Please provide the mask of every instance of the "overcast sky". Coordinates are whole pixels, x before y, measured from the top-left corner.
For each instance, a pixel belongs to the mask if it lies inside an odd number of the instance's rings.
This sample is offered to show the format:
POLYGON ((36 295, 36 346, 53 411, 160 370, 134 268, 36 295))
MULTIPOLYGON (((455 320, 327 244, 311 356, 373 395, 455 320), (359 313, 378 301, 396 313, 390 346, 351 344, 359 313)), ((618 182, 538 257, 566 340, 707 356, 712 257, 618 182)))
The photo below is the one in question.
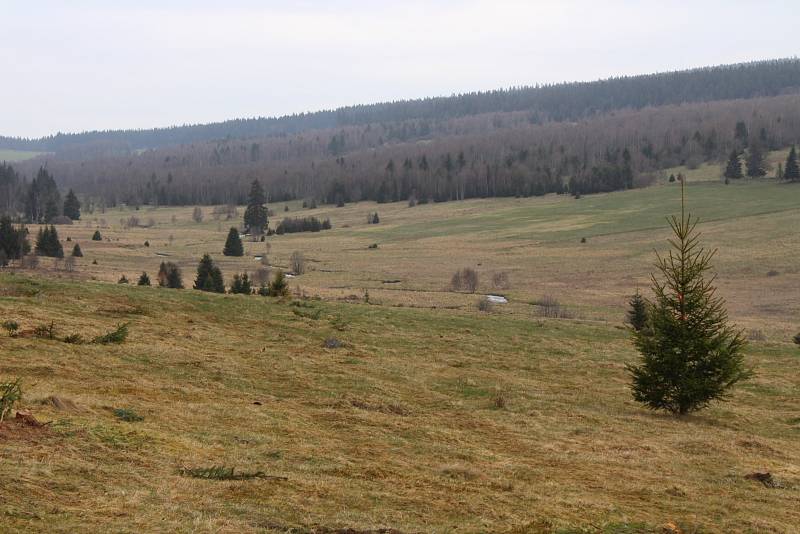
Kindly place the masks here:
POLYGON ((557 81, 579 80, 797 55, 800 11, 796 2, 787 0, 733 1, 584 1, 446 0, 441 1, 345 0, 315 1, 227 0, 115 0, 0 0, 0 135, 29 136, 97 129, 139 128, 217 121, 231 118, 276 115, 356 104, 557 81))

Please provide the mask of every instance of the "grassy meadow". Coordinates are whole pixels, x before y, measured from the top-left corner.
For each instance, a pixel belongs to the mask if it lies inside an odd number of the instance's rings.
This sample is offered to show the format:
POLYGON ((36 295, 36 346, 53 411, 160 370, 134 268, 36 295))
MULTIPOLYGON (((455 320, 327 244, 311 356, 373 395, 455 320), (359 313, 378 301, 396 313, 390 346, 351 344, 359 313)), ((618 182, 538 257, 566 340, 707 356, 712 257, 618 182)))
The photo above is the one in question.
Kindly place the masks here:
POLYGON ((28 151, 9 149, 0 149, 0 162, 7 162, 9 163, 31 159, 39 156, 45 154, 44 152, 28 151))
POLYGON ((726 402, 681 419, 649 412, 632 401, 624 365, 637 357, 623 322, 626 298, 638 288, 646 293, 655 251, 666 251, 667 216, 680 212, 678 184, 593 196, 479 200, 421 205, 360 203, 305 211, 297 202, 271 204, 273 225, 284 216, 331 217, 332 231, 268 237, 266 242, 245 242, 245 257, 228 259, 220 254, 229 228, 240 220, 192 220, 192 208, 117 209, 85 215, 76 225, 58 227, 67 252, 76 241, 85 253, 74 273, 55 269, 47 258, 36 271, 18 269, 0 275, 0 318, 20 322, 21 336, 0 338, 0 380, 22 377, 25 396, 22 407, 48 426, 34 429, 7 422, 0 426, 0 531, 217 532, 453 532, 614 533, 701 532, 795 532, 800 520, 800 354, 790 337, 800 330, 800 187, 767 180, 727 185, 711 180, 688 183, 688 209, 702 219, 703 245, 719 249, 714 262, 720 294, 727 299, 731 317, 751 338, 746 358, 757 374, 726 402), (143 270, 154 277, 162 259, 178 262, 190 288, 199 256, 211 252, 229 282, 234 272, 255 271, 265 255, 273 269, 287 268, 293 251, 305 254, 308 272, 290 280, 293 298, 279 299, 114 284, 123 273, 133 282, 143 270), (130 337, 120 345, 70 344, 31 335, 36 325, 52 322, 61 336, 77 333, 88 339, 128 322, 130 337), (189 477, 186 470, 215 466, 279 477, 221 481, 189 477), (480 279, 476 295, 449 291, 450 276, 461 266, 477 269, 480 279), (545 296, 555 297, 569 312, 566 319, 543 318, 534 302, 545 296), (503 294, 510 301, 485 314, 475 307, 482 294, 503 294), (781 485, 770 489, 745 476, 766 469, 781 485), (123 222, 133 215, 151 227, 126 229, 123 222), (140 415, 140 422, 120 419, 120 408, 140 415), (507 273, 508 287, 492 284, 496 273, 507 273), (379 212, 381 224, 367 225, 368 212, 379 212), (340 348, 324 348, 330 337, 343 343, 340 348), (90 241, 97 228, 104 241, 90 241))

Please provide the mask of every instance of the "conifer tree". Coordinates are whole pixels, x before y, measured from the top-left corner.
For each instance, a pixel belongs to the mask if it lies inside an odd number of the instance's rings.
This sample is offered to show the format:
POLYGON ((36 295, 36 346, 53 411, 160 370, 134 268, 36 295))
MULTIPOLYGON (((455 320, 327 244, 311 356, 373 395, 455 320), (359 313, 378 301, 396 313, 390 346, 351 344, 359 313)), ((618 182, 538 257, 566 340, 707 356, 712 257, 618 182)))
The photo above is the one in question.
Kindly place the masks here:
POLYGON ((248 295, 252 293, 252 285, 247 272, 240 274, 235 274, 232 282, 230 292, 233 294, 246 294, 248 295))
POLYGON ((269 290, 269 294, 272 296, 284 296, 288 294, 288 284, 286 280, 285 276, 282 270, 278 270, 276 273, 274 278, 270 285, 269 290))
POLYGON ((140 286, 150 286, 151 284, 150 278, 146 272, 142 272, 142 273, 138 280, 137 285, 140 286))
POLYGON ((171 262, 162 262, 157 276, 159 284, 158 286, 176 289, 183 289, 182 275, 178 266, 171 262))
POLYGON ((214 263, 209 255, 205 254, 199 262, 197 270, 197 276, 194 285, 194 289, 210 292, 225 293, 224 281, 220 269, 214 263))
POLYGON ((746 172, 748 177, 755 178, 761 177, 766 175, 764 155, 761 149, 757 143, 752 143, 749 148, 746 163, 746 172))
POLYGON ((2 265, 7 264, 8 260, 21 258, 30 251, 30 244, 27 238, 28 230, 23 226, 18 228, 13 225, 11 219, 7 215, 0 218, 0 254, 3 258, 2 265))
POLYGON ((100 241, 103 239, 99 230, 96 230, 93 235, 92 238, 93 241, 100 241))
POLYGON ((75 242, 74 248, 73 246, 72 256, 75 257, 83 257, 83 254, 79 244, 75 242))
POLYGON ((638 291, 629 300, 628 322, 635 331, 640 331, 646 326, 647 320, 647 313, 646 302, 638 291))
POLYGON ((70 189, 65 199, 63 207, 63 214, 69 218, 74 221, 80 219, 80 211, 81 205, 79 201, 74 193, 72 189, 70 189))
POLYGON ((266 198, 263 188, 258 180, 253 180, 247 206, 244 216, 244 223, 248 231, 257 234, 263 233, 268 224, 268 211, 265 206, 266 198))
POLYGON ((35 250, 37 255, 58 258, 63 258, 64 256, 63 248, 59 240, 56 228, 52 225, 48 226, 45 226, 39 230, 36 241, 35 250))
POLYGON ((733 150, 730 156, 724 173, 724 177, 728 179, 739 179, 743 177, 742 171, 742 167, 738 150, 733 150))
POLYGON ((238 257, 243 256, 244 252, 243 244, 239 235, 239 231, 236 228, 232 227, 229 231, 223 251, 224 256, 236 256, 238 257))
POLYGON ((794 182, 796 181, 800 181, 800 167, 798 167, 797 155, 795 146, 792 146, 787 159, 785 166, 783 170, 783 179, 794 182))
POLYGON ((629 364, 627 368, 631 375, 633 398, 654 410, 665 410, 677 415, 682 415, 701 409, 714 400, 724 400, 735 384, 750 377, 752 373, 745 368, 742 353, 745 341, 740 331, 736 331, 729 323, 723 300, 716 296, 712 278, 706 278, 715 251, 706 251, 700 246, 696 220, 684 215, 682 186, 682 207, 681 218, 672 217, 669 223, 676 238, 669 241, 673 249, 666 258, 658 255, 656 266, 662 278, 651 277, 655 301, 649 305, 649 322, 647 327, 634 333, 634 342, 642 357, 637 365, 629 364))

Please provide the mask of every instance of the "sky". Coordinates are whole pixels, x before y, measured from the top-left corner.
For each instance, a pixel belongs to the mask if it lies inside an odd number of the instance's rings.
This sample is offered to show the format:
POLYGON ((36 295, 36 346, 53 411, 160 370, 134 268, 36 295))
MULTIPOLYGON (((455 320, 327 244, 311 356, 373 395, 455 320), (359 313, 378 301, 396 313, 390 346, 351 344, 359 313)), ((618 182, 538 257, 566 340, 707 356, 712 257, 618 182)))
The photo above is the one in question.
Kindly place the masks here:
POLYGON ((36 137, 62 132, 130 128, 146 128, 259 116, 273 116, 359 104, 562 81, 584 80, 798 55, 800 11, 792 0, 593 1, 447 0, 333 0, 327 1, 211 0, 0 0, 0 136, 36 137))

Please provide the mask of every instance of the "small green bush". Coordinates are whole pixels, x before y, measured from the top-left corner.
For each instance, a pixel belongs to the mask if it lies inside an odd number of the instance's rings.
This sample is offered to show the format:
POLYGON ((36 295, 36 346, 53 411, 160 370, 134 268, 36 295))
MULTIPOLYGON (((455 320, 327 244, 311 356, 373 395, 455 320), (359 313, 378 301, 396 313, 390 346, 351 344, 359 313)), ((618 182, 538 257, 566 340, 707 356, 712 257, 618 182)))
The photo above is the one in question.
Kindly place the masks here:
POLYGON ((18 335, 19 325, 16 321, 11 320, 7 320, 2 323, 2 327, 8 332, 9 337, 15 337, 18 335))
POLYGON ((72 344, 79 344, 83 343, 83 339, 81 335, 76 333, 74 333, 63 338, 63 342, 65 343, 72 344))
POLYGON ((16 380, 9 382, 0 382, 0 421, 1 423, 14 407, 22 398, 21 379, 17 378, 16 380))
POLYGON ((93 344, 120 344, 124 342, 128 335, 128 323, 117 325, 116 329, 100 336, 95 337, 92 341, 93 344))
POLYGON ((54 339, 56 336, 56 330, 54 322, 48 324, 44 323, 36 326, 33 332, 35 337, 50 339, 54 339))
POLYGON ((114 415, 118 418, 123 421, 130 422, 140 422, 144 420, 144 417, 137 414, 132 410, 124 408, 118 408, 114 410, 114 415))

